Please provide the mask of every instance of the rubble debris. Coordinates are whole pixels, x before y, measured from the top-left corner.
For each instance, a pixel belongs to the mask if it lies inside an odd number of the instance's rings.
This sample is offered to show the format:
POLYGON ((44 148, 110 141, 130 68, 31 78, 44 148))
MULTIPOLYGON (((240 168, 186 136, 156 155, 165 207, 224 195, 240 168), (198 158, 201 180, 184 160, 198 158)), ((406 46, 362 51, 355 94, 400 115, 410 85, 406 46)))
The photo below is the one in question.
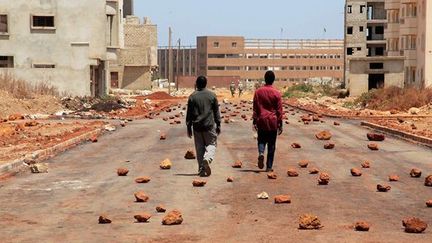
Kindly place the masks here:
POLYGON ((161 132, 160 135, 160 140, 166 140, 167 138, 167 134, 165 132, 161 132))
POLYGON ((391 186, 378 184, 377 187, 377 191, 382 192, 387 192, 391 190, 391 186))
POLYGON ((426 206, 428 207, 432 207, 432 199, 427 201, 426 202, 426 206))
POLYGON ((192 160, 196 159, 196 156, 194 151, 192 150, 188 150, 185 155, 184 158, 188 160, 192 160))
POLYGON ((373 133, 367 133, 367 137, 369 141, 384 141, 385 139, 385 135, 381 134, 373 133))
POLYGON ((166 211, 166 210, 165 206, 161 205, 159 205, 156 207, 156 211, 159 213, 165 213, 166 211))
POLYGON ((332 138, 332 134, 328 131, 322 131, 316 134, 316 138, 319 140, 330 140, 332 138))
POLYGON ((319 176, 318 183, 320 185, 328 185, 330 180, 330 175, 328 173, 322 172, 322 174, 321 172, 319 176))
POLYGON ((29 122, 25 122, 24 126, 27 127, 34 127, 39 125, 40 124, 36 121, 27 121, 29 122))
POLYGON ((340 126, 341 124, 340 123, 335 121, 334 124, 334 126, 340 126))
POLYGON ((420 178, 422 174, 422 171, 416 168, 413 168, 410 173, 410 176, 414 178, 420 178))
POLYGON ((30 165, 30 169, 32 173, 48 173, 48 164, 46 163, 38 163, 30 165))
POLYGON ((97 135, 92 135, 94 136, 91 136, 89 140, 93 143, 97 143, 98 142, 98 138, 97 135))
POLYGON ((319 170, 318 169, 314 167, 315 168, 311 168, 309 171, 310 174, 318 174, 319 172, 319 170))
POLYGON ((302 160, 298 162, 299 167, 303 168, 307 168, 310 162, 311 161, 306 160, 302 160))
POLYGON ((134 194, 134 195, 136 199, 136 202, 147 202, 149 200, 149 196, 146 195, 145 192, 141 191, 139 191, 134 194))
POLYGON ((105 125, 104 129, 107 131, 111 132, 116 131, 116 127, 114 125, 108 124, 106 125, 105 125))
POLYGON ((370 168, 371 162, 369 161, 366 161, 362 162, 361 166, 363 167, 361 168, 370 168))
POLYGON ((424 185, 428 187, 432 187, 432 175, 430 175, 425 178, 425 182, 424 185))
POLYGON ((242 161, 238 160, 237 161, 236 160, 232 166, 232 168, 242 168, 242 161))
POLYGON ((272 180, 277 179, 277 174, 273 172, 267 174, 268 179, 274 179, 272 180))
POLYGON ((193 187, 203 187, 205 186, 207 182, 203 180, 194 180, 192 183, 193 187))
POLYGON ((288 169, 287 174, 289 177, 298 177, 299 175, 299 173, 294 169, 288 169))
POLYGON ((320 229, 324 226, 321 225, 321 222, 317 216, 309 214, 304 214, 299 217, 299 229, 308 230, 315 230, 320 229))
POLYGON ((234 180, 234 178, 232 177, 228 177, 227 180, 227 182, 233 182, 234 180))
POLYGON ((120 124, 121 127, 125 127, 126 126, 126 122, 125 121, 121 121, 120 124))
POLYGON ((106 215, 101 215, 98 220, 99 224, 111 224, 112 222, 111 218, 110 220, 106 215))
POLYGON ((126 168, 118 168, 117 171, 118 176, 127 176, 127 175, 129 172, 130 171, 126 168))
POLYGON ((351 171, 352 176, 357 177, 363 176, 362 175, 362 174, 361 170, 360 170, 356 168, 352 168, 351 171))
POLYGON ((291 199, 289 195, 278 195, 274 197, 274 203, 277 204, 287 204, 291 203, 291 199))
POLYGON ((330 150, 335 148, 335 144, 333 143, 327 143, 324 145, 324 149, 330 150))
POLYGON ((256 198, 260 199, 265 200, 269 198, 269 197, 268 193, 264 192, 262 192, 256 196, 258 197, 256 198))
POLYGON ((183 220, 182 214, 181 212, 177 210, 174 210, 165 215, 162 221, 162 224, 165 225, 178 225, 182 224, 183 220))
POLYGON ((133 217, 138 221, 136 222, 143 223, 150 221, 148 220, 153 216, 147 213, 140 213, 142 214, 138 214, 133 217))
POLYGON ((413 218, 408 218, 403 220, 402 223, 405 228, 405 232, 410 233, 420 233, 424 232, 427 228, 428 227, 427 223, 418 218, 412 217, 413 218))
POLYGON ((370 143, 369 145, 368 143, 368 148, 373 151, 378 151, 379 150, 379 146, 378 145, 374 143, 370 143))
POLYGON ((389 177, 389 181, 392 182, 396 182, 400 180, 400 177, 397 175, 390 175, 389 177))
POLYGON ((367 222, 361 221, 357 222, 356 222, 355 226, 355 230, 357 231, 361 231, 364 232, 369 231, 370 227, 370 226, 367 222))
POLYGON ((300 149, 301 147, 302 146, 298 143, 293 143, 292 142, 291 147, 295 149, 300 149))
POLYGON ((136 183, 140 184, 147 183, 151 181, 151 178, 147 177, 138 177, 140 178, 136 178, 135 181, 136 183))
POLYGON ((300 117, 301 121, 306 122, 311 122, 312 120, 312 118, 311 117, 307 115, 304 115, 300 117))
POLYGON ((172 162, 168 159, 166 159, 160 163, 160 168, 163 170, 167 170, 171 169, 172 165, 172 162))

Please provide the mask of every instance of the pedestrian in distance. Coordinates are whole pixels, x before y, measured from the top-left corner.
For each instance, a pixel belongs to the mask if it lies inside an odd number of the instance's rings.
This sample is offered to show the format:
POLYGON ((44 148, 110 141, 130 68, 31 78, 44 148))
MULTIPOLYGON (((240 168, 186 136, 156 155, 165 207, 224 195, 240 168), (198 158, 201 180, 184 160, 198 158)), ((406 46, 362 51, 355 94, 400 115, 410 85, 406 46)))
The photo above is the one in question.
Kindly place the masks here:
POLYGON ((233 80, 230 85, 230 93, 231 91, 232 98, 234 98, 236 89, 236 86, 233 80))
POLYGON ((198 166, 198 174, 202 177, 207 177, 211 175, 211 171, 210 164, 214 161, 217 145, 217 138, 221 131, 221 120, 218 101, 216 95, 211 91, 206 88, 207 84, 207 77, 201 76, 197 78, 195 86, 195 92, 191 94, 188 100, 186 121, 187 129, 187 134, 189 138, 194 138, 195 147, 197 156, 198 166))
POLYGON ((238 85, 239 95, 239 99, 243 93, 244 89, 244 85, 242 81, 239 81, 238 85))
POLYGON ((253 102, 253 128, 258 134, 258 167, 263 170, 264 166, 264 153, 267 146, 267 156, 266 171, 271 172, 273 171, 273 165, 275 154, 277 136, 283 133, 282 115, 283 116, 282 100, 280 92, 272 86, 275 80, 275 73, 269 70, 265 75, 265 85, 257 90, 255 92, 253 102))

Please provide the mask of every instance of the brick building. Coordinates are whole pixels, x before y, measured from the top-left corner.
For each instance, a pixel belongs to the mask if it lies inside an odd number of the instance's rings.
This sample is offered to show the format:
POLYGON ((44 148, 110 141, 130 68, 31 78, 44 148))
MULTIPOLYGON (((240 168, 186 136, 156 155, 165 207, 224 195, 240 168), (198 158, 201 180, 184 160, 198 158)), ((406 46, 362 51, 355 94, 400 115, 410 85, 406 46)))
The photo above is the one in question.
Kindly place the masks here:
MULTIPOLYGON (((201 75, 207 76, 211 79, 221 79, 221 85, 216 82, 214 86, 225 86, 228 80, 240 80, 250 82, 259 81, 263 79, 264 72, 268 70, 272 70, 276 73, 277 81, 283 81, 300 82, 321 79, 336 82, 342 82, 343 78, 343 40, 280 40, 258 39, 244 39, 244 37, 224 36, 205 36, 197 38, 196 56, 190 56, 197 61, 190 66, 195 68, 196 72, 191 72, 192 76, 201 75)), ((159 50, 159 63, 160 71, 159 75, 163 78, 168 78, 168 51, 165 47, 159 50)), ((178 65, 176 59, 176 48, 173 49, 174 63, 173 70, 177 70, 177 65, 179 66, 179 76, 184 76, 182 70, 189 68, 180 61, 178 65)), ((180 51, 180 59, 183 55, 180 51)), ((191 65, 187 61, 187 65, 191 65)))
POLYGON ((346 59, 345 81, 352 95, 357 96, 372 89, 393 86, 403 87, 410 86, 421 88, 432 86, 432 44, 431 40, 432 30, 432 5, 425 0, 376 0, 372 1, 358 0, 347 0, 345 15, 345 49, 346 59))

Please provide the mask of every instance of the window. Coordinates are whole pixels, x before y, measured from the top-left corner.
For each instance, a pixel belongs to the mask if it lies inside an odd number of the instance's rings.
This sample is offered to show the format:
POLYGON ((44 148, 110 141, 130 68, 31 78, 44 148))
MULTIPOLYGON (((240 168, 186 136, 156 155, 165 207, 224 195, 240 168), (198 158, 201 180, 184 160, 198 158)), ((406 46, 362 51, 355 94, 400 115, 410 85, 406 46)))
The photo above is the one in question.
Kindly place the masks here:
POLYGON ((55 68, 55 64, 33 64, 33 68, 55 68))
POLYGON ((361 51, 363 49, 361 47, 357 47, 357 51, 361 51))
POLYGON ((353 55, 353 48, 347 48, 347 55, 353 55))
POLYGON ((219 42, 214 42, 213 45, 214 48, 219 48, 219 42))
POLYGON ((12 56, 0 56, 0 68, 13 68, 14 66, 14 57, 12 56))
POLYGON ((8 20, 7 15, 0 15, 0 33, 8 33, 8 20))
POLYGON ((375 34, 381 35, 384 34, 384 27, 382 26, 376 26, 375 29, 375 34))
POLYGON ((348 5, 347 8, 347 13, 351 14, 352 12, 352 5, 348 5))
POLYGON ((347 33, 348 35, 352 35, 353 33, 353 27, 351 26, 349 27, 347 27, 347 33))
POLYGON ((232 47, 235 48, 237 47, 237 42, 232 42, 232 47))
POLYGON ((359 29, 360 32, 364 32, 364 27, 362 26, 360 26, 359 29))
POLYGON ((54 16, 37 16, 33 15, 32 18, 32 28, 40 29, 41 28, 55 28, 55 25, 54 16))
POLYGON ((384 69, 384 64, 382 63, 370 63, 369 65, 370 69, 376 69, 374 70, 379 69, 384 69))
POLYGON ((366 6, 365 5, 361 5, 360 8, 360 13, 365 13, 366 6))
POLYGON ((225 67, 221 66, 210 66, 209 65, 208 70, 225 70, 225 67))

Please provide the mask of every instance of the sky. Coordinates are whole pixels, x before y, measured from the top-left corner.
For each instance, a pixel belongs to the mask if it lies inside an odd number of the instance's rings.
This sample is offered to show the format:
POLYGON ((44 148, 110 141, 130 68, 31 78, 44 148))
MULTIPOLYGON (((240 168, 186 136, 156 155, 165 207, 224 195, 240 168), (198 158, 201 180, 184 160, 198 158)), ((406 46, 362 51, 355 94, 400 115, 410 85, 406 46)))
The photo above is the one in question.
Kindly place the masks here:
POLYGON ((246 38, 293 39, 342 39, 344 22, 344 0, 225 0, 135 0, 135 15, 141 17, 148 16, 154 24, 158 25, 158 46, 164 46, 168 44, 168 28, 172 26, 173 34, 173 44, 180 38, 182 45, 196 45, 196 36, 218 36, 222 35, 235 36, 242 36, 246 38))

